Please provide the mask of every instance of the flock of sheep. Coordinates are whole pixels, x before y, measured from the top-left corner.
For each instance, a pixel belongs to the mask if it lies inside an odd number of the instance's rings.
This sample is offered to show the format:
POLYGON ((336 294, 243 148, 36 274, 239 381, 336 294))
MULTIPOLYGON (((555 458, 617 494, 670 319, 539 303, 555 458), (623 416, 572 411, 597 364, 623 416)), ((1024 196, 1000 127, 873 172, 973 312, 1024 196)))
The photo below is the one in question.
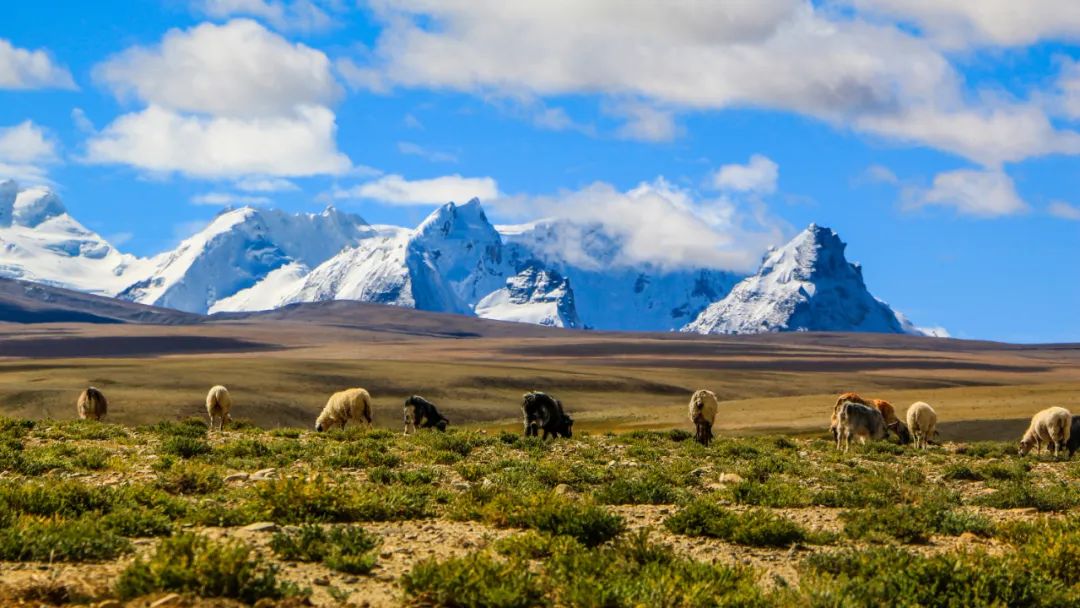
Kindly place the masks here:
MULTIPOLYGON (((867 399, 849 391, 837 397, 829 426, 838 450, 848 451, 853 437, 861 443, 887 438, 890 432, 895 433, 900 444, 914 443, 917 449, 926 449, 937 436, 937 412, 926 402, 915 402, 906 411, 906 424, 896 416, 895 409, 889 402, 879 399, 867 399)), ((1080 418, 1073 418, 1067 409, 1060 407, 1050 407, 1035 414, 1019 445, 1019 455, 1025 455, 1035 447, 1040 454, 1046 446, 1056 457, 1067 448, 1070 459, 1080 446, 1080 418)), ((573 419, 566 414, 561 401, 545 393, 534 391, 523 395, 521 407, 525 435, 570 438, 572 434, 573 419)), ((352 388, 332 394, 316 420, 314 430, 321 432, 339 426, 343 428, 353 419, 371 426, 373 420, 371 395, 364 388, 352 388)), ((694 392, 689 405, 689 418, 695 424, 695 439, 707 447, 713 438, 712 428, 720 405, 715 393, 704 389, 694 392)), ((449 421, 434 404, 420 396, 412 395, 404 403, 404 433, 408 435, 419 427, 445 431, 449 421)), ((211 431, 216 427, 219 433, 230 419, 232 404, 228 389, 218 385, 211 388, 206 397, 206 407, 211 431)), ((80 394, 76 405, 79 418, 100 420, 106 415, 108 404, 104 394, 96 387, 89 387, 80 394)))

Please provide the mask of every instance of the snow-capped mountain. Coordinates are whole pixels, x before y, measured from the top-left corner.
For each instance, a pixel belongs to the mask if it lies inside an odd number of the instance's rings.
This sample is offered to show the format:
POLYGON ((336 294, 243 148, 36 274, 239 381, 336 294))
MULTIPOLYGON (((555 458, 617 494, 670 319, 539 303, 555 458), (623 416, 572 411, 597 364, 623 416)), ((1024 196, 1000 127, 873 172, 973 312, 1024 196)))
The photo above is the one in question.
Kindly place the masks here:
POLYGON ((516 249, 515 255, 521 258, 535 258, 551 269, 567 277, 575 288, 575 304, 579 315, 586 326, 597 329, 667 331, 679 328, 693 320, 707 306, 725 296, 744 275, 712 269, 663 269, 647 263, 627 264, 622 242, 599 225, 584 225, 565 220, 544 220, 524 225, 499 227, 504 239, 516 249))
POLYGON ((706 334, 737 334, 785 331, 839 331, 893 333, 923 333, 899 316, 885 303, 872 296, 865 285, 860 265, 847 262, 845 255, 846 245, 833 230, 813 224, 781 248, 771 250, 766 256, 759 271, 736 285, 726 297, 708 306, 695 320, 684 327, 682 331, 706 334))
POLYGON ((573 328, 581 327, 569 281, 554 271, 546 269, 536 263, 529 263, 515 275, 506 279, 505 287, 492 292, 483 298, 475 307, 476 314, 483 318, 520 322, 556 327, 573 328))
POLYGON ((323 213, 291 214, 280 211, 246 207, 223 211, 203 230, 182 242, 176 250, 158 255, 151 260, 152 271, 144 278, 132 283, 117 295, 122 299, 198 313, 208 312, 216 303, 264 281, 272 275, 276 280, 283 266, 293 270, 317 266, 346 247, 354 245, 376 232, 360 218, 328 207, 323 213))
POLYGON ((868 293, 858 266, 845 261, 844 244, 833 231, 812 225, 784 247, 770 251, 758 273, 748 278, 729 272, 704 268, 667 268, 636 260, 622 238, 600 226, 561 220, 544 220, 520 226, 493 226, 478 201, 440 206, 415 229, 368 225, 362 218, 329 208, 321 213, 293 213, 248 207, 226 210, 175 249, 147 259, 124 254, 70 216, 57 195, 44 187, 21 189, 12 181, 0 182, 0 275, 196 313, 267 310, 294 303, 345 299, 569 328, 727 333, 810 330, 925 333, 868 293))
POLYGON ((146 269, 145 261, 119 252, 103 238, 71 217, 57 195, 45 187, 20 188, 13 180, 0 181, 0 276, 19 279, 103 295, 113 295, 126 286, 129 277, 146 269))

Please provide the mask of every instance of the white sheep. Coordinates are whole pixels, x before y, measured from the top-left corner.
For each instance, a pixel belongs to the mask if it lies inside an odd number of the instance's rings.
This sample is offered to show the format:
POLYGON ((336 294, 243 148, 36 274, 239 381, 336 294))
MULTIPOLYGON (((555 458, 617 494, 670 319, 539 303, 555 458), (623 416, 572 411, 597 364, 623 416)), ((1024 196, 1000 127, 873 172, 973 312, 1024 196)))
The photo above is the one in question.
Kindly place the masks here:
POLYGON ((355 418, 361 419, 370 427, 373 419, 372 412, 371 397, 367 390, 360 388, 352 388, 332 394, 316 421, 315 427, 316 431, 321 432, 339 425, 344 429, 347 422, 355 418))
POLYGON ((206 407, 208 415, 210 419, 210 430, 214 430, 215 422, 217 420, 217 427, 219 432, 223 430, 224 423, 232 421, 230 413, 232 405, 230 394, 224 386, 218 385, 211 388, 208 393, 206 399, 206 407))
POLYGON ((707 447, 713 438, 712 429, 719 406, 716 395, 712 391, 701 389, 694 393, 689 403, 689 418, 695 424, 696 432, 696 440, 707 447))
POLYGON ((1057 457, 1061 449, 1064 448, 1070 437, 1071 431, 1071 414, 1067 409, 1055 406, 1042 410, 1033 416, 1029 427, 1020 441, 1019 452, 1021 456, 1025 455, 1035 446, 1038 453, 1042 452, 1044 444, 1053 446, 1054 456, 1057 457))
POLYGON ((924 402, 915 402, 907 410, 906 417, 907 425, 914 438, 916 448, 927 449, 929 440, 936 434, 936 426, 938 419, 936 412, 930 405, 924 402))
POLYGON ((106 416, 108 407, 107 400, 101 391, 92 386, 84 390, 78 397, 76 405, 78 414, 81 419, 101 420, 106 416))

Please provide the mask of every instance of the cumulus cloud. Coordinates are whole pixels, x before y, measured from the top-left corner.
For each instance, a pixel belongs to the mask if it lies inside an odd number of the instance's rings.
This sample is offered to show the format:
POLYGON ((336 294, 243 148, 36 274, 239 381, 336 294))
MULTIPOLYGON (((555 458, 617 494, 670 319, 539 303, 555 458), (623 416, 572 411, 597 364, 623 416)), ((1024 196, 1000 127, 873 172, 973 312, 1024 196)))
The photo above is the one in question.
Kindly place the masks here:
POLYGON ((319 32, 331 29, 335 24, 333 17, 317 3, 310 0, 292 0, 287 2, 275 0, 196 0, 193 5, 196 10, 212 18, 221 19, 239 15, 255 17, 282 31, 319 32))
POLYGON ((335 142, 336 126, 334 114, 328 109, 316 106, 299 107, 295 117, 252 118, 210 118, 180 114, 157 106, 150 106, 147 110, 121 116, 88 141, 85 161, 93 163, 122 163, 152 172, 177 173, 200 178, 223 178, 252 175, 289 177, 345 173, 352 164, 346 156, 337 151, 335 142))
POLYGON ((961 214, 983 217, 997 217, 1025 212, 1028 208, 1027 203, 1020 198, 1010 177, 1003 172, 996 170, 984 170, 963 169, 939 173, 935 176, 931 188, 911 195, 907 207, 940 206, 952 207, 961 214))
MULTIPOLYGON (((655 3, 612 0, 554 0, 543 3, 501 2, 493 0, 376 0, 372 5, 384 28, 370 54, 356 61, 343 61, 339 69, 352 86, 381 91, 397 86, 434 88, 513 97, 599 94, 612 99, 637 99, 653 110, 688 111, 749 107, 796 112, 867 133, 948 151, 989 166, 1042 154, 1076 151, 1075 133, 1057 131, 1034 101, 986 101, 978 91, 970 91, 941 49, 908 28, 863 18, 860 13, 802 0, 763 0, 705 3, 655 3)), ((672 137, 673 119, 654 113, 627 124, 624 134, 657 141, 672 137)), ((1026 3, 1012 3, 1014 12, 1026 12, 1026 3)))
POLYGON ((8 40, 0 38, 0 89, 39 89, 46 88, 77 89, 75 83, 69 71, 64 67, 56 64, 45 50, 28 50, 16 47, 8 40))
POLYGON ((1066 0, 951 0, 945 2, 938 0, 841 0, 840 4, 850 4, 864 14, 883 16, 916 26, 938 45, 954 50, 958 50, 977 46, 1001 46, 1006 47, 1027 45, 1046 39, 1073 41, 1080 40, 1080 4, 1066 0))
POLYGON ((222 206, 235 205, 259 205, 268 204, 272 201, 268 197, 260 196, 244 195, 225 192, 210 192, 204 194, 198 195, 191 198, 191 202, 198 205, 218 205, 222 206))
POLYGON ((456 174, 427 179, 408 180, 400 175, 390 174, 351 188, 335 190, 331 196, 340 199, 368 199, 395 205, 419 205, 442 204, 449 202, 463 202, 473 199, 488 200, 496 198, 499 194, 496 181, 489 177, 469 178, 456 174))
POLYGON ((1080 207, 1061 201, 1053 201, 1048 207, 1048 212, 1054 216, 1063 219, 1075 221, 1080 221, 1080 207))
POLYGON ((0 127, 0 179, 9 178, 35 183, 46 181, 46 165, 56 161, 58 157, 55 144, 38 125, 29 120, 10 127, 0 127))
POLYGON ((122 99, 133 98, 148 104, 146 109, 121 116, 89 139, 85 160, 94 163, 120 163, 155 172, 175 172, 198 178, 287 177, 345 173, 352 164, 336 147, 336 117, 327 105, 341 93, 327 57, 320 51, 288 41, 251 20, 237 19, 223 25, 205 23, 187 30, 170 29, 158 46, 129 48, 94 68, 94 75, 122 99))
POLYGON ((95 78, 107 85, 119 98, 136 98, 148 104, 176 110, 235 117, 280 116, 300 105, 327 105, 339 95, 340 89, 333 76, 329 59, 322 52, 298 43, 294 44, 251 20, 239 19, 223 25, 205 23, 188 30, 171 29, 155 47, 131 47, 94 68, 95 78))
POLYGON ((716 189, 761 194, 771 194, 776 191, 779 172, 778 164, 767 157, 759 154, 753 154, 747 164, 730 164, 721 166, 712 176, 712 184, 716 189))
POLYGON ((586 268, 599 268, 609 263, 619 266, 636 267, 646 264, 666 268, 707 267, 745 272, 756 270, 762 251, 784 241, 785 226, 758 204, 725 196, 704 197, 695 192, 672 184, 661 177, 623 192, 608 183, 598 182, 581 189, 548 196, 508 197, 495 201, 494 208, 501 216, 521 220, 542 216, 556 218, 566 225, 552 234, 560 239, 546 241, 549 254, 586 268), (596 226, 618 247, 613 260, 598 260, 591 250, 596 226))

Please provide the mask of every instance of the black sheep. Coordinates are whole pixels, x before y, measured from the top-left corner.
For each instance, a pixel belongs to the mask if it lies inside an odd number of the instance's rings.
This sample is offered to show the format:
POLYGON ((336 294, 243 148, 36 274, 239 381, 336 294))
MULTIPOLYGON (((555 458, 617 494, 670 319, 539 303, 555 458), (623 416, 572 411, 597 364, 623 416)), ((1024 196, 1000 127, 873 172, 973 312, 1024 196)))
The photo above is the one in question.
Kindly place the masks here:
POLYGON ((543 430, 543 438, 546 439, 552 436, 570 438, 572 434, 573 419, 564 412, 563 407, 560 401, 544 393, 534 391, 524 395, 521 407, 523 415, 524 431, 526 436, 537 436, 540 430, 543 430))
POLYGON ((405 400, 404 411, 405 435, 415 431, 417 424, 422 428, 436 428, 440 431, 445 431, 450 420, 440 414, 434 404, 420 396, 414 395, 405 400))

